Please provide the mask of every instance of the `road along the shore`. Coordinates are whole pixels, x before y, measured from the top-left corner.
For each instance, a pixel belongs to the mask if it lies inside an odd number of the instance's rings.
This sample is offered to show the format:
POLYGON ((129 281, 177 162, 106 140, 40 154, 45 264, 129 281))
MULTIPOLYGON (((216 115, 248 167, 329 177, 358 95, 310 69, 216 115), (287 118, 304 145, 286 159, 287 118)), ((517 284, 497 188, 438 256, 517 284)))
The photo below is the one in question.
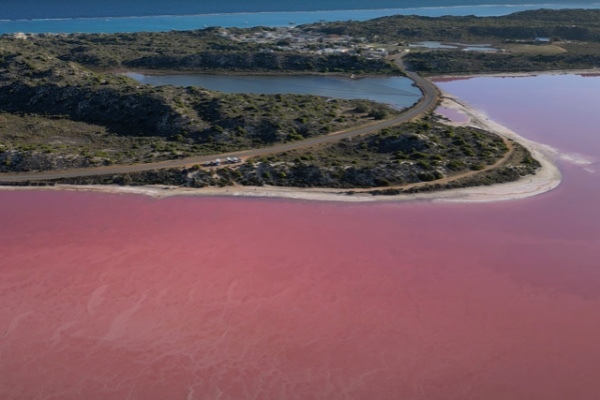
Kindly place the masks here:
POLYGON ((68 169, 57 171, 27 172, 22 173, 0 174, 0 182, 22 182, 34 180, 51 180, 56 179, 131 173, 162 169, 186 167, 199 164, 219 158, 233 157, 244 158, 262 156, 337 141, 370 133, 416 119, 429 112, 433 111, 439 100, 439 90, 434 84, 415 73, 404 68, 400 59, 396 60, 407 75, 422 92, 422 96, 418 102, 395 117, 390 119, 356 127, 326 135, 293 142, 280 144, 268 147, 220 154, 207 155, 150 163, 127 165, 118 165, 89 168, 68 169))

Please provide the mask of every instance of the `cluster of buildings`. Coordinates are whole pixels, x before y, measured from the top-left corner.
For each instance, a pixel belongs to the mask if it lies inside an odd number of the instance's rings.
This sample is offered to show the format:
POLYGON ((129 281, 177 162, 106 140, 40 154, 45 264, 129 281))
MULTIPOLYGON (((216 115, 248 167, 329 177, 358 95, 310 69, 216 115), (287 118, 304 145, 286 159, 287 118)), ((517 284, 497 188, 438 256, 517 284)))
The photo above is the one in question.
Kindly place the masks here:
POLYGON ((220 28, 219 35, 228 39, 244 43, 261 44, 265 46, 260 50, 265 52, 276 51, 290 51, 305 52, 313 54, 359 54, 366 58, 376 59, 388 56, 388 49, 381 47, 377 47, 367 44, 365 38, 357 38, 346 35, 327 34, 311 31, 307 31, 294 27, 277 27, 275 28, 263 28, 248 30, 241 32, 224 28, 220 28))

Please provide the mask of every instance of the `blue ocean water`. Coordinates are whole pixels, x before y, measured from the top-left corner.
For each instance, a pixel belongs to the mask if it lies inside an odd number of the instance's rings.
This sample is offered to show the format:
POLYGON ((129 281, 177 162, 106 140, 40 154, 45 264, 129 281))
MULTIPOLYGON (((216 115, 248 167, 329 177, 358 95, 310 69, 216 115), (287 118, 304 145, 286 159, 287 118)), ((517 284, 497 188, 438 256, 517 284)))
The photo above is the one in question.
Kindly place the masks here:
MULTIPOLYGON (((224 0, 76 0, 1 0, 0 5, 0 19, 34 19, 111 17, 165 15, 181 15, 259 12, 349 10, 366 9, 385 9, 464 6, 470 7, 485 5, 509 5, 513 6, 546 4, 553 2, 546 0, 325 0, 224 0)), ((576 0, 564 2, 577 7, 598 2, 597 0, 576 0)))
POLYGON ((540 8, 600 8, 600 0, 577 0, 573 2, 547 3, 552 0, 434 0, 423 1, 409 0, 306 0, 302 2, 281 0, 240 0, 232 1, 210 0, 106 0, 101 2, 86 0, 55 0, 51 2, 38 0, 0 0, 0 33, 24 32, 29 33, 63 33, 84 32, 88 33, 184 30, 203 28, 209 26, 238 27, 265 26, 281 26, 322 21, 351 20, 364 20, 396 14, 429 16, 458 15, 497 16, 525 10, 540 8))

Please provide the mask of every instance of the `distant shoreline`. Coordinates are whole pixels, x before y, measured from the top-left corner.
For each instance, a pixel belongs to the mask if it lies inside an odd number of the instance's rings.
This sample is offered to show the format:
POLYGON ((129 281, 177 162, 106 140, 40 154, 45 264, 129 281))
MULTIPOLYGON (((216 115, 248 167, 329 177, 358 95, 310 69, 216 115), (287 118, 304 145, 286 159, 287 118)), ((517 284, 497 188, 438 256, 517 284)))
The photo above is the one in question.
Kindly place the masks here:
POLYGON ((533 77, 543 75, 579 75, 584 76, 589 75, 591 76, 600 75, 600 68, 590 68, 588 69, 577 69, 571 70, 567 69, 534 71, 528 72, 502 72, 492 73, 488 72, 476 73, 438 74, 426 75, 427 79, 434 82, 441 80, 464 79, 487 77, 533 77))
MULTIPOLYGON (((287 14, 386 11, 398 12, 406 10, 431 9, 469 9, 472 14, 472 9, 488 9, 492 7, 500 7, 508 9, 556 7, 565 7, 570 6, 568 1, 536 0, 526 2, 512 1, 503 4, 502 0, 481 4, 467 4, 463 1, 439 1, 435 4, 429 4, 425 5, 418 1, 402 6, 391 0, 384 0, 372 2, 367 6, 361 6, 357 4, 349 8, 328 8, 325 3, 319 2, 310 7, 302 7, 293 9, 279 7, 268 9, 252 7, 240 11, 238 5, 236 10, 217 6, 210 6, 210 3, 220 3, 216 1, 205 1, 202 11, 194 7, 173 12, 173 6, 157 7, 154 3, 155 12, 148 13, 148 6, 152 6, 152 2, 148 5, 146 1, 136 1, 144 5, 143 12, 117 9, 124 7, 132 7, 130 2, 129 6, 124 5, 121 1, 104 1, 104 7, 95 9, 98 13, 91 15, 89 10, 76 14, 78 7, 70 4, 68 13, 56 14, 61 9, 55 5, 47 6, 43 4, 38 9, 32 10, 28 8, 22 11, 11 9, 5 11, 6 15, 2 21, 10 22, 82 20, 99 19, 159 18, 172 17, 236 16, 252 14, 287 14), (118 12, 114 15, 107 15, 103 13, 107 7, 107 3, 120 3, 115 10, 115 4, 111 5, 113 12, 118 12)), ((589 0, 579 4, 575 8, 596 8, 599 2, 589 0)))

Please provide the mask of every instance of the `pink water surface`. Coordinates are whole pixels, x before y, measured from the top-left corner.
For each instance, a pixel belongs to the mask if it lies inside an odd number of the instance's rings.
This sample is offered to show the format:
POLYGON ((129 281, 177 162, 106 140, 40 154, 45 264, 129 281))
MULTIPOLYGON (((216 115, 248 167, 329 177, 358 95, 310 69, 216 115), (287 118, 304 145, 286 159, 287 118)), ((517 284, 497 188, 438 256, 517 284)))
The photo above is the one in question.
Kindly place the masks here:
MULTIPOLYGON (((590 166, 563 162, 564 183, 554 192, 526 200, 488 204, 345 204, 223 198, 175 198, 156 200, 140 196, 61 192, 0 192, 0 394, 2 399, 538 399, 596 399, 600 390, 600 249, 600 179, 590 166)), ((480 97, 468 97, 471 103, 503 90, 480 81, 480 97)), ((567 103, 547 114, 548 120, 571 112, 567 103)), ((587 114, 589 125, 600 123, 596 114, 587 114)), ((499 114, 508 125, 511 113, 499 114)), ((585 78, 597 85, 600 78, 585 78)), ((487 112, 495 118, 494 106, 487 112)))
POLYGON ((437 82, 438 86, 444 90, 477 107, 486 111, 497 121, 506 125, 526 137, 555 147, 567 152, 573 152, 583 154, 596 161, 600 161, 600 77, 587 75, 542 75, 534 77, 485 77, 463 80, 442 80, 437 82))
POLYGON ((438 113, 452 121, 455 122, 463 123, 468 121, 468 119, 467 115, 455 109, 444 107, 439 107, 436 109, 436 113, 438 113))

